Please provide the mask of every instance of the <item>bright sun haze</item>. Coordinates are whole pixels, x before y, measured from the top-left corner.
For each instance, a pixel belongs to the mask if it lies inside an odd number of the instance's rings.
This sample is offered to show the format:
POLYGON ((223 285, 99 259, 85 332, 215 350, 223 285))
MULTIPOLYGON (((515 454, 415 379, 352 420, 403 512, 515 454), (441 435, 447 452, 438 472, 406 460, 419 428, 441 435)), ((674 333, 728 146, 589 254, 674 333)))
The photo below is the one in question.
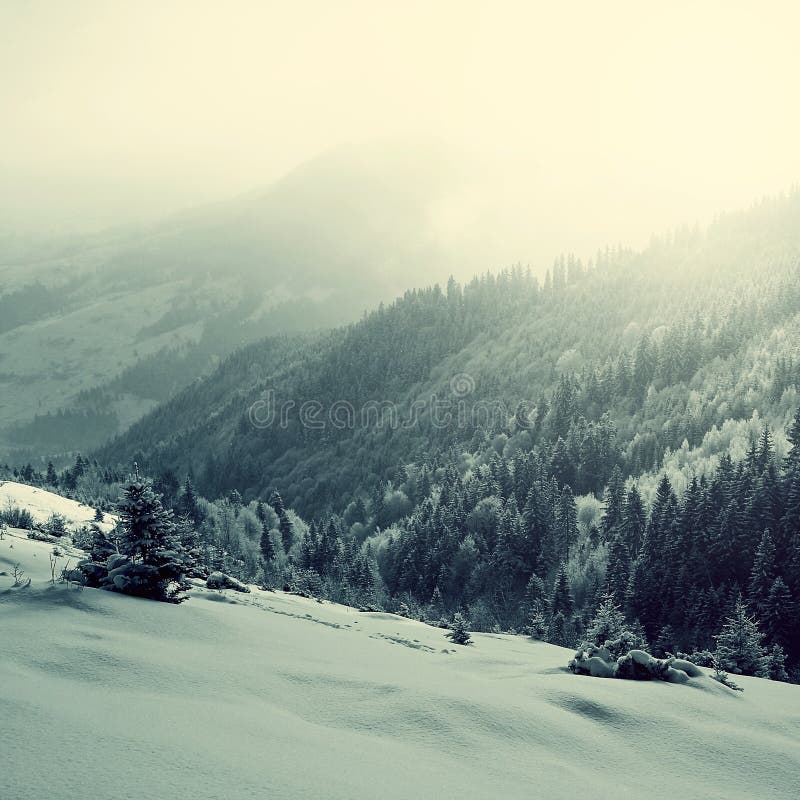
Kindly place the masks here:
POLYGON ((478 207, 468 197, 455 219, 501 231, 505 250, 496 257, 528 261, 531 240, 547 228, 547 256, 567 248, 589 251, 608 242, 645 243, 651 233, 684 223, 707 222, 714 214, 790 188, 800 178, 800 111, 794 95, 800 62, 795 36, 800 15, 795 3, 677 2, 659 7, 643 3, 336 2, 78 2, 0 3, 0 105, 0 205, 4 227, 85 229, 143 219, 264 187, 299 164, 341 143, 436 141, 477 180, 478 207))

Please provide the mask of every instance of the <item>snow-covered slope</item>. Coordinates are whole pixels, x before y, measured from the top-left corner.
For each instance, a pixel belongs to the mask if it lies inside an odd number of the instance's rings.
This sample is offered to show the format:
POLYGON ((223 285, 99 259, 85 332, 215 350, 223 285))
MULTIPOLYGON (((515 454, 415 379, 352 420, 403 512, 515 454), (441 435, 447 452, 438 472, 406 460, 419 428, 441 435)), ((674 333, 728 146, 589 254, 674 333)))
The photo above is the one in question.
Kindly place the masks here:
MULTIPOLYGON (((0 508, 4 509, 10 506, 25 509, 30 513, 36 523, 45 524, 53 514, 60 514, 64 519, 68 530, 72 530, 83 525, 91 524, 95 518, 95 509, 81 503, 43 489, 11 481, 0 482, 0 508)), ((104 514, 104 522, 98 524, 103 530, 110 530, 114 523, 114 515, 104 514)))
POLYGON ((743 678, 744 693, 734 693, 706 678, 687 686, 584 678, 564 671, 569 651, 516 636, 476 634, 473 647, 452 646, 441 630, 388 614, 368 613, 279 593, 254 591, 250 596, 196 589, 186 604, 174 606, 50 582, 49 546, 13 531, 0 542, 0 573, 18 564, 33 581, 27 588, 11 588, 11 575, 0 575, 0 780, 2 797, 12 800, 122 800, 126 798, 348 798, 598 798, 656 796, 711 799, 796 797, 800 775, 800 687, 743 678))

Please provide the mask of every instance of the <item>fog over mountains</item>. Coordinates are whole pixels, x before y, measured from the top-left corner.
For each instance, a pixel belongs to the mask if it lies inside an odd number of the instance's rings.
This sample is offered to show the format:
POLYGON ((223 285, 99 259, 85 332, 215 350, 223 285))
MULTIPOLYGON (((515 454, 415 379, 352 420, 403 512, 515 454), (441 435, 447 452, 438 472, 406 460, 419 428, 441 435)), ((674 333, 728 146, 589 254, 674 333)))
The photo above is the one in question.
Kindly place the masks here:
POLYGON ((469 275, 495 265, 484 253, 493 246, 477 226, 477 174, 468 174, 435 145, 398 147, 379 145, 336 148, 301 166, 270 187, 229 201, 196 208, 146 226, 117 228, 98 234, 43 237, 6 236, 0 239, 0 258, 4 281, 0 302, 0 377, 5 400, 0 417, 5 446, 30 455, 88 448, 136 419, 156 402, 167 398, 233 348, 263 336, 317 330, 353 320, 380 302, 389 302, 408 287, 446 281, 449 274, 469 275), (66 417, 47 417, 65 410, 66 417))

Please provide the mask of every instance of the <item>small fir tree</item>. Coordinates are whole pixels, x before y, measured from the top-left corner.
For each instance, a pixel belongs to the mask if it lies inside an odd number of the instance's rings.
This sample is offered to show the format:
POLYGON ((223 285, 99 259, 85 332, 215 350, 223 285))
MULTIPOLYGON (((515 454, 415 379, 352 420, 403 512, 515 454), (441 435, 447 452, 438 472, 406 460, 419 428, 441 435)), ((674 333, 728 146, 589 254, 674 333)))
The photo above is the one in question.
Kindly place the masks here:
POLYGON ((274 561, 276 554, 275 548, 268 525, 267 525, 266 521, 262 521, 262 531, 260 541, 260 550, 262 559, 265 565, 269 565, 274 561))
POLYGON ((535 640, 542 641, 546 639, 548 631, 548 627, 546 618, 540 605, 535 605, 530 616, 528 626, 528 633, 531 638, 535 640))
POLYGON ((753 618, 749 616, 743 601, 737 600, 733 615, 725 620, 721 631, 715 638, 717 643, 715 659, 720 669, 736 674, 763 677, 768 675, 769 663, 762 644, 763 636, 753 618))
POLYGON ((463 645, 467 645, 472 643, 471 637, 467 627, 466 621, 460 613, 456 613, 453 618, 450 631, 446 635, 454 644, 463 645))

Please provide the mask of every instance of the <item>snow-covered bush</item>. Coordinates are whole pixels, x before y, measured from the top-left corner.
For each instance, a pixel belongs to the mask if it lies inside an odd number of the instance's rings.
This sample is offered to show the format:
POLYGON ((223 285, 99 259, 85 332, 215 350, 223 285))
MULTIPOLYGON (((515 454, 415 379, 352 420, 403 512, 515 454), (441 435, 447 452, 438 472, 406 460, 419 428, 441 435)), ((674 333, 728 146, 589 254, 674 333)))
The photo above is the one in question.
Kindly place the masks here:
POLYGON ((30 512, 26 509, 21 509, 9 503, 7 507, 0 511, 0 521, 4 522, 8 527, 26 530, 33 530, 36 526, 35 521, 30 512))
POLYGON ((714 654, 708 650, 702 650, 687 654, 679 652, 676 654, 678 658, 686 660, 702 667, 713 667, 714 663, 714 654))
POLYGON ((207 588, 220 590, 225 589, 229 589, 243 593, 250 593, 249 587, 234 578, 219 571, 215 571, 210 574, 206 581, 207 588))
POLYGON ((71 538, 74 546, 79 549, 87 551, 91 548, 95 533, 95 526, 81 525, 72 531, 71 538))
POLYGON ((714 661, 713 668, 714 670, 711 676, 716 681, 735 691, 743 691, 743 689, 731 679, 726 671, 720 668, 718 664, 714 661))
POLYGON ((61 514, 54 513, 49 518, 44 527, 44 532, 50 536, 60 538, 68 534, 65 518, 61 514))
POLYGON ((657 679, 672 683, 686 683, 691 678, 703 676, 702 672, 696 665, 684 660, 673 658, 658 659, 639 649, 634 649, 614 660, 607 648, 590 647, 585 650, 579 650, 567 665, 573 673, 598 677, 640 680, 652 680, 657 679))
POLYGON ((536 605, 531 613, 529 621, 524 631, 533 639, 539 641, 545 641, 548 631, 548 627, 546 617, 541 607, 536 605))

